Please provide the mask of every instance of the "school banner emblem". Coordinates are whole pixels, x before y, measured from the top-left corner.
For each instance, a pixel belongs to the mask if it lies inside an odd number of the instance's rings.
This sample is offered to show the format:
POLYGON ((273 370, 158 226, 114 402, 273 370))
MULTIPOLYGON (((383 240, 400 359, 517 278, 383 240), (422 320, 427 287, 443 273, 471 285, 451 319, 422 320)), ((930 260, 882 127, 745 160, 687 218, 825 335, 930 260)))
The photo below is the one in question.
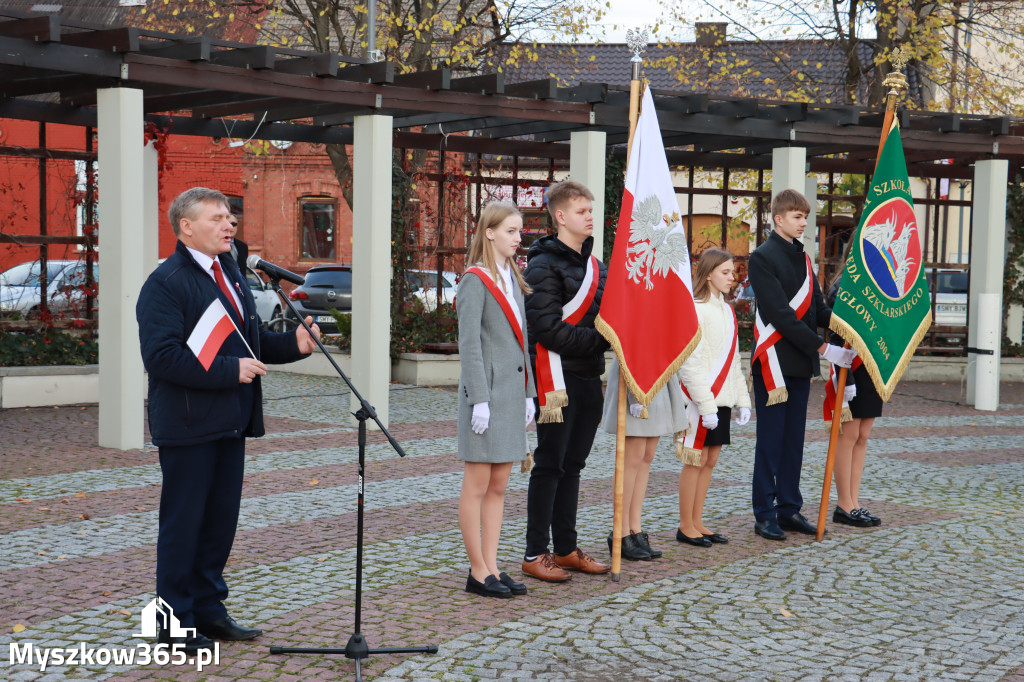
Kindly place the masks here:
POLYGON ((856 349, 883 400, 889 399, 919 343, 931 324, 930 296, 924 272, 921 239, 916 220, 898 124, 894 122, 884 143, 868 193, 861 222, 856 232, 834 305, 830 326, 856 349))

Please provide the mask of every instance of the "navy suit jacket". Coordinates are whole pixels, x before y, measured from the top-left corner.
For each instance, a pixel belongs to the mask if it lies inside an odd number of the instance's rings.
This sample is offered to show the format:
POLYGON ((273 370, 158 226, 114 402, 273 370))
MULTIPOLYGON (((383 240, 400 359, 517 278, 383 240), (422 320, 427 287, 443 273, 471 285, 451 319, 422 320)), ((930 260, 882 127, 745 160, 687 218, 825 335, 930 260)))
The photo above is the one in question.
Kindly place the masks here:
MULTIPOLYGON (((219 298, 239 326, 233 306, 210 275, 197 262, 179 240, 173 254, 151 274, 141 290, 136 309, 143 362, 149 376, 148 405, 149 425, 154 445, 160 446, 185 446, 230 437, 257 437, 264 434, 260 377, 249 384, 239 383, 239 358, 251 356, 238 334, 233 332, 224 342, 208 371, 204 369, 186 342, 197 322, 214 299, 219 298)), ((230 254, 221 254, 218 260, 230 286, 234 286, 242 299, 246 341, 258 359, 266 363, 290 362, 301 358, 294 332, 274 333, 266 330, 259 319, 251 292, 230 254)))

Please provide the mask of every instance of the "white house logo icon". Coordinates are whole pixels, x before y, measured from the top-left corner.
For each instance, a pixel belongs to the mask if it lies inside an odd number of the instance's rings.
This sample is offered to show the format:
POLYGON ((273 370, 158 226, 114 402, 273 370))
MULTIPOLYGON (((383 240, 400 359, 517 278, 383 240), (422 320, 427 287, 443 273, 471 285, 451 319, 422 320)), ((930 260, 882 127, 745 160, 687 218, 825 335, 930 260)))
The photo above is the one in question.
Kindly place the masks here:
POLYGON ((174 614, 172 607, 159 597, 155 597, 142 611, 141 618, 141 633, 135 633, 133 637, 143 637, 148 638, 157 637, 161 628, 169 631, 169 637, 184 637, 195 636, 196 628, 182 628, 178 619, 174 614))

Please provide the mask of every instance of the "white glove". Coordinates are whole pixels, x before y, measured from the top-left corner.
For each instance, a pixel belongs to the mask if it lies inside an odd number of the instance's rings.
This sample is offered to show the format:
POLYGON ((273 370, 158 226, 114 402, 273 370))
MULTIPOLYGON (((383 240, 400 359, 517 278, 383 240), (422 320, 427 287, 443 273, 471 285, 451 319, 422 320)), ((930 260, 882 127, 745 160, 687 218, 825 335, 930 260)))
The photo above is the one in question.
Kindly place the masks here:
POLYGON ((701 415, 701 420, 705 428, 709 431, 716 429, 719 423, 719 419, 717 413, 706 415, 701 415))
POLYGON ((526 398, 525 406, 526 406, 525 420, 525 424, 527 427, 534 418, 535 414, 535 406, 533 398, 526 398))
POLYGON ((838 367, 850 368, 852 362, 857 355, 856 349, 846 349, 840 346, 829 344, 821 354, 822 357, 838 367))
POLYGON ((473 405, 471 421, 471 428, 474 433, 481 436, 488 428, 490 415, 489 406, 489 402, 481 402, 473 405))
POLYGON ((750 408, 746 407, 740 407, 738 410, 738 415, 736 419, 736 423, 741 426, 747 424, 750 420, 751 416, 751 412, 750 408))
POLYGON ((639 403, 633 403, 629 405, 629 412, 631 416, 637 419, 640 419, 642 414, 643 409, 643 405, 639 403))
POLYGON ((844 395, 843 400, 844 404, 848 404, 856 397, 857 391, 855 383, 850 385, 847 385, 844 389, 844 395))

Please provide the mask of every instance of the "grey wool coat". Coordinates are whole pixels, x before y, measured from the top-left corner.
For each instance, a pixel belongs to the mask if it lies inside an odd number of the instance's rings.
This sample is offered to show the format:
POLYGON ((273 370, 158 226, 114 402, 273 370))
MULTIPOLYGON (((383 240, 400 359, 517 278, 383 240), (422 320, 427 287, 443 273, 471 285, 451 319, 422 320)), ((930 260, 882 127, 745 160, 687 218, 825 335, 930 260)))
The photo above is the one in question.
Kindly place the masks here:
MULTIPOLYGON (((494 463, 516 462, 525 459, 528 449, 525 424, 526 398, 537 396, 530 364, 500 304, 476 274, 467 273, 458 284, 457 309, 459 324, 460 377, 458 417, 458 458, 464 461, 494 463), (471 428, 472 405, 482 402, 489 402, 490 420, 488 429, 481 435, 474 434, 471 428)), ((523 321, 522 334, 526 338, 524 298, 518 286, 514 288, 514 298, 523 321)))

